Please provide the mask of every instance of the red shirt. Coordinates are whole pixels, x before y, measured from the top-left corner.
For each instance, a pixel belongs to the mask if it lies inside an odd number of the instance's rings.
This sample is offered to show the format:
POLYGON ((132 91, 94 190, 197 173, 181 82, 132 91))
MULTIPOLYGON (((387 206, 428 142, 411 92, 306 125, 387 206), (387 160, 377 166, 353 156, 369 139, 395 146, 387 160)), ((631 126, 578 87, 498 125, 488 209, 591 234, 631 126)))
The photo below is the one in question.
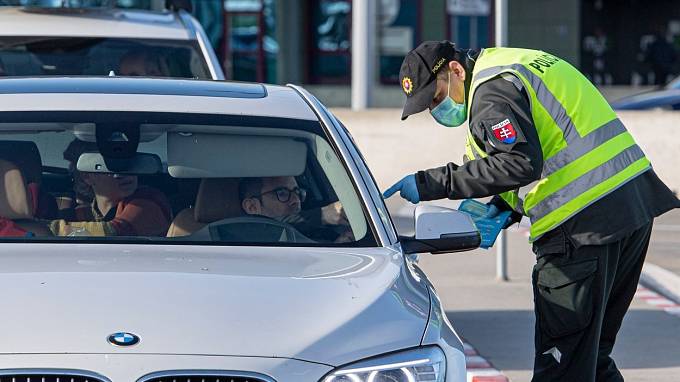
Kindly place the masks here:
POLYGON ((12 220, 0 217, 0 237, 25 237, 30 235, 27 231, 21 228, 15 224, 12 220))
POLYGON ((118 236, 165 236, 172 221, 172 210, 164 194, 152 187, 140 187, 133 194, 119 202, 116 208, 110 210, 104 215, 100 212, 95 203, 91 206, 80 206, 75 208, 75 221, 92 221, 101 222, 110 226, 118 236))
MULTIPOLYGON (((52 213, 56 213, 56 202, 54 205, 54 209, 49 211, 46 209, 53 207, 50 203, 49 195, 41 193, 39 185, 36 183, 30 183, 27 188, 28 188, 30 201, 33 205, 34 211, 36 216, 41 216, 37 213, 43 213, 46 215, 52 213), (41 210, 38 206, 44 206, 41 210)), ((0 216, 0 237, 27 237, 33 235, 19 226, 11 220, 0 216)))

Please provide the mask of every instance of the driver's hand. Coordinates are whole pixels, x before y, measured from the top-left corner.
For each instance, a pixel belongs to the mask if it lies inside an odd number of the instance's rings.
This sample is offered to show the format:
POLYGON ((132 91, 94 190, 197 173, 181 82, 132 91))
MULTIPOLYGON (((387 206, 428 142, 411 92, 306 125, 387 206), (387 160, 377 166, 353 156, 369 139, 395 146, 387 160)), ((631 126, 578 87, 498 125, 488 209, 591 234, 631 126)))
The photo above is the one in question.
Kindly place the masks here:
POLYGON ((330 225, 349 225, 348 221, 341 203, 339 201, 321 208, 321 220, 323 224, 330 225))

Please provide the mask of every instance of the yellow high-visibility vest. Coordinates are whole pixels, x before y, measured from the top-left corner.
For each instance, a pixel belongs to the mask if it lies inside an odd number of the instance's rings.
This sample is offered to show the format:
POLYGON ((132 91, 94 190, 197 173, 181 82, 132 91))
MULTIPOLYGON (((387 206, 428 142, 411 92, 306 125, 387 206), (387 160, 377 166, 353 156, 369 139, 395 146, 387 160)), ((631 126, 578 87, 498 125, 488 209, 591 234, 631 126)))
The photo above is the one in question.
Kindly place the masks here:
MULTIPOLYGON (((650 162, 607 102, 591 82, 566 61, 542 51, 510 48, 490 48, 482 51, 475 64, 468 96, 468 116, 475 91, 479 85, 505 72, 520 79, 529 97, 532 117, 539 137, 544 162, 541 177, 522 200, 519 196, 519 190, 509 191, 500 195, 513 209, 529 217, 531 221, 530 241, 534 241, 591 204, 617 189, 635 177, 651 168, 650 162)), ((488 155, 475 141, 469 130, 465 153, 470 160, 483 158, 488 155)))

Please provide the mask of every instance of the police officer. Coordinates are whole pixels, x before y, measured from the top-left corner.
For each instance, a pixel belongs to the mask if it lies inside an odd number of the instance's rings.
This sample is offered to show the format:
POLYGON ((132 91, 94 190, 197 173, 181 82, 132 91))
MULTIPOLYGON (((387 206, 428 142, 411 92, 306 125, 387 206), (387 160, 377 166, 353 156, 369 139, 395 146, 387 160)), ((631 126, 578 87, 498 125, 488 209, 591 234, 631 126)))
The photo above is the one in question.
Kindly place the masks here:
POLYGON ((384 193, 386 198, 397 192, 412 203, 443 198, 458 199, 491 196, 491 214, 512 209, 513 223, 528 215, 531 222, 530 238, 537 260, 532 276, 536 317, 535 336, 534 381, 623 381, 622 377, 610 355, 621 323, 634 295, 648 246, 654 218, 671 209, 680 207, 680 202, 655 173, 645 155, 597 89, 578 71, 563 59, 541 51, 509 48, 489 48, 479 52, 458 49, 449 41, 422 43, 406 56, 400 71, 401 86, 407 98, 401 119, 428 109, 435 120, 443 126, 456 128, 469 119, 465 164, 453 163, 407 175, 384 193))

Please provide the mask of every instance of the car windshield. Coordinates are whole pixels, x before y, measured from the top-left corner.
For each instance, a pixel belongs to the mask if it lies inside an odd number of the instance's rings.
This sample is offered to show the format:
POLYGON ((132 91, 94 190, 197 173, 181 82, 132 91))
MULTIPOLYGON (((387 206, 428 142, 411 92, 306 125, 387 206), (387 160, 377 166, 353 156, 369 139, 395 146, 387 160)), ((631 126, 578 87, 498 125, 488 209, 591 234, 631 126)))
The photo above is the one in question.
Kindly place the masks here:
POLYGON ((190 41, 150 39, 60 37, 18 37, 0 36, 0 76, 86 75, 108 75, 112 73, 122 76, 141 76, 210 79, 210 74, 199 48, 196 42, 190 41))
POLYGON ((290 246, 376 246, 377 241, 351 177, 318 122, 292 119, 193 114, 110 112, 0 112, 0 241, 26 241, 139 243, 290 246))

